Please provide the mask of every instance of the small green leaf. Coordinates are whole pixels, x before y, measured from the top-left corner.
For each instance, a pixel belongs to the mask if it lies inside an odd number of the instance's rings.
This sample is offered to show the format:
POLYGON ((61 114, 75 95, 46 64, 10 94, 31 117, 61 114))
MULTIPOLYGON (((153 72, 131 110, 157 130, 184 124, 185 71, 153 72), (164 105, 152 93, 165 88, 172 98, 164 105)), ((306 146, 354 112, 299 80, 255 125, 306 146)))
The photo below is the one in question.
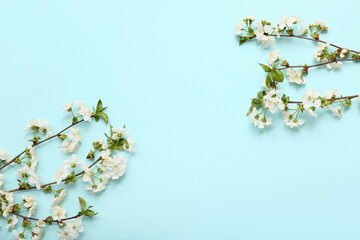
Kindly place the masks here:
POLYGON ((259 91, 257 94, 258 98, 260 99, 264 98, 262 97, 267 93, 264 91, 259 91))
POLYGON ((100 99, 97 104, 96 110, 98 110, 102 108, 103 106, 101 99, 100 99))
POLYGON ((94 211, 88 209, 86 210, 82 213, 86 216, 93 216, 99 214, 94 212, 94 211))
POLYGON ((86 202, 83 198, 79 197, 78 197, 81 209, 81 211, 84 211, 86 207, 86 202))
POLYGON ((266 85, 269 89, 271 85, 271 78, 269 73, 268 76, 266 78, 266 85))
POLYGON ((245 36, 239 36, 239 45, 241 45, 250 39, 249 38, 248 36, 243 37, 245 36))
POLYGON ((273 70, 267 65, 259 63, 259 65, 263 68, 265 72, 270 72, 273 70))
POLYGON ((106 113, 100 112, 99 113, 98 112, 96 116, 100 117, 101 118, 107 123, 108 123, 108 115, 106 113))
POLYGON ((274 69, 274 70, 270 72, 270 77, 275 81, 279 82, 283 82, 284 78, 284 77, 283 73, 279 70, 278 69, 274 69))

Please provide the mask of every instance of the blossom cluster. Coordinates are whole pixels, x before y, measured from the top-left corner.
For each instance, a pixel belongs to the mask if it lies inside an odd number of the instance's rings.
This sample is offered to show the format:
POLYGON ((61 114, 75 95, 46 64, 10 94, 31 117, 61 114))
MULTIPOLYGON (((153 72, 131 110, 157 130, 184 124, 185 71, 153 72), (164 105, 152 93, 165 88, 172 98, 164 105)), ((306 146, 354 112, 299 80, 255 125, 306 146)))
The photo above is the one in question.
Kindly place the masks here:
MULTIPOLYGON (((38 240, 44 238, 46 224, 57 223, 59 229, 56 233, 59 239, 68 240, 76 239, 84 230, 81 217, 91 217, 97 214, 87 205, 85 200, 79 196, 80 212, 70 217, 66 208, 61 205, 69 193, 62 184, 67 185, 71 183, 76 183, 80 180, 85 183, 84 188, 93 194, 105 190, 110 181, 115 180, 124 175, 126 168, 127 160, 119 151, 134 153, 135 149, 134 139, 124 126, 119 128, 110 126, 110 134, 105 134, 106 138, 93 141, 91 150, 84 160, 80 160, 76 152, 82 139, 80 129, 74 126, 85 121, 90 122, 94 118, 96 122, 102 119, 107 123, 108 117, 100 100, 92 112, 85 102, 78 102, 67 103, 63 110, 72 114, 72 124, 54 135, 45 119, 31 120, 25 130, 32 132, 33 136, 30 140, 33 144, 29 146, 20 154, 12 158, 4 150, 0 149, 0 215, 6 222, 6 229, 12 232, 13 237, 18 240, 27 239, 38 240), (56 137, 63 143, 59 147, 63 153, 70 154, 68 159, 63 162, 61 167, 56 170, 53 177, 56 182, 43 183, 36 169, 39 163, 39 159, 35 149, 37 145, 42 144, 56 137), (35 189, 52 195, 50 206, 50 215, 45 218, 36 218, 36 213, 39 205, 33 196, 23 194, 19 200, 13 195, 18 192, 23 192, 31 189, 35 189), (10 190, 3 190, 6 183, 5 179, 4 168, 11 165, 18 165, 19 169, 14 172, 18 183, 18 188, 10 190), (88 166, 84 161, 92 161, 88 166), (46 135, 46 139, 41 139, 42 135, 46 135)), ((45 237, 53 239, 55 237, 45 237)))
POLYGON ((336 117, 341 117, 344 107, 351 107, 351 99, 358 97, 360 95, 344 96, 340 95, 336 89, 325 92, 325 96, 321 96, 321 91, 308 90, 303 96, 301 101, 291 101, 289 96, 284 94, 280 96, 279 84, 283 82, 285 75, 289 82, 298 85, 302 85, 306 84, 305 74, 307 75, 310 68, 323 66, 329 70, 338 70, 342 68, 343 62, 350 61, 360 61, 360 52, 341 47, 319 39, 320 33, 327 31, 328 27, 324 21, 317 20, 313 23, 306 26, 298 16, 293 15, 285 15, 278 21, 274 24, 267 20, 256 21, 254 17, 246 17, 235 26, 235 33, 239 39, 240 45, 252 39, 257 39, 264 49, 276 45, 276 38, 290 37, 308 40, 318 43, 313 56, 316 63, 312 65, 290 65, 289 62, 280 55, 280 51, 276 49, 270 52, 267 58, 267 64, 259 64, 266 73, 266 78, 262 78, 262 87, 266 89, 259 92, 256 98, 252 99, 250 108, 248 114, 250 122, 260 129, 264 128, 272 124, 272 119, 266 116, 267 112, 275 113, 277 108, 282 114, 285 124, 291 128, 296 128, 302 126, 306 121, 298 117, 305 112, 310 116, 317 117, 316 109, 321 108, 329 112, 336 117), (290 104, 296 104, 296 107, 291 107, 290 104))
POLYGON ((305 123, 305 119, 299 119, 299 114, 306 113, 310 116, 316 118, 317 116, 316 110, 322 108, 326 111, 329 111, 335 117, 341 118, 342 114, 343 108, 351 106, 351 101, 347 98, 336 100, 335 99, 341 98, 336 88, 326 92, 325 92, 324 96, 321 96, 321 90, 315 91, 312 88, 305 93, 295 109, 291 109, 289 106, 289 97, 284 94, 280 97, 281 90, 270 89, 269 91, 260 91, 257 96, 257 98, 252 99, 252 103, 248 113, 250 121, 256 127, 261 129, 272 124, 272 120, 270 117, 266 118, 266 114, 268 109, 271 113, 275 113, 278 108, 281 113, 285 124, 291 128, 296 128, 301 126, 305 123), (262 108, 262 111, 258 112, 257 108, 262 108))

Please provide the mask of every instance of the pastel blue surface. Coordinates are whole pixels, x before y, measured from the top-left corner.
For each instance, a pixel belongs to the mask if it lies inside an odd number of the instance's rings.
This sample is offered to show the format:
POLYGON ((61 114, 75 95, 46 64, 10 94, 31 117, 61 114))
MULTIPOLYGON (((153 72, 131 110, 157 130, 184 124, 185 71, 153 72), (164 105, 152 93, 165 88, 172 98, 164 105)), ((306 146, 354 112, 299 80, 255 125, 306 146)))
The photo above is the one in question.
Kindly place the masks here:
MULTIPOLYGON (((293 4, 288 1, 173 1, 165 0, 139 1, 2 1, 0 12, 1 35, 0 42, 0 62, 1 90, 0 147, 15 156, 29 144, 23 129, 31 118, 46 118, 56 132, 69 123, 70 117, 61 113, 63 104, 68 101, 83 100, 94 106, 100 97, 108 108, 111 123, 116 127, 125 124, 136 140, 137 154, 128 157, 128 171, 121 180, 111 183, 105 192, 94 196, 84 191, 84 184, 69 185, 69 195, 64 203, 70 216, 78 211, 77 197, 82 196, 100 212, 98 216, 84 221, 85 232, 78 239, 174 239, 317 240, 360 239, 360 210, 359 107, 357 103, 338 121, 325 112, 316 119, 304 118, 307 122, 302 129, 293 131, 284 126, 278 114, 273 115, 274 125, 262 132, 251 126, 246 115, 251 99, 259 89, 264 74, 257 63, 265 61, 270 50, 264 50, 254 41, 239 47, 233 32, 234 25, 245 16, 253 15, 259 19, 265 18, 274 22, 285 14, 296 13, 308 24, 316 19, 325 20, 329 27, 329 32, 321 36, 325 40, 353 49, 359 49, 357 25, 359 4, 356 0, 332 4, 327 1, 303 1, 293 4)), ((299 99, 308 88, 327 90, 337 87, 343 95, 357 94, 360 88, 359 65, 347 62, 340 72, 328 72, 325 68, 311 70, 305 87, 295 87, 287 83, 281 85, 284 92, 299 99)), ((57 150, 60 141, 56 140, 37 148, 40 161, 38 170, 44 182, 51 181, 56 168, 68 157, 57 150)), ((315 44, 297 39, 281 39, 278 45, 282 56, 295 64, 311 63, 315 44)), ((85 157, 92 141, 101 137, 108 127, 105 123, 81 124, 84 141, 79 152, 79 157, 85 157)), ((30 191, 39 199, 40 207, 37 217, 49 216, 50 195, 30 191)), ((13 167, 6 170, 7 180, 4 189, 16 187, 13 167)), ((1 220, 0 239, 11 239, 11 234, 4 229, 5 222, 1 220)), ((49 227, 45 239, 54 239, 55 227, 49 227)), ((20 199, 21 193, 17 193, 15 198, 20 199)))

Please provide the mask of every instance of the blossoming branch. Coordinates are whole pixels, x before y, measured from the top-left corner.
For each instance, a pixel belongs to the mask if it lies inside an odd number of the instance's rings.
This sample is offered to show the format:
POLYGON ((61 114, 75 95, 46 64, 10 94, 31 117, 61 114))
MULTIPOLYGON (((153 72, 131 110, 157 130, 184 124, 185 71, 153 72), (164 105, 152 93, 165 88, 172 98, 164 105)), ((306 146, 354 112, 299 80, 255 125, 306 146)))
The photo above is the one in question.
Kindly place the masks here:
POLYGON ((253 39, 257 39, 264 49, 276 45, 276 38, 280 38, 285 37, 313 41, 319 44, 315 50, 313 57, 317 63, 313 64, 295 65, 290 65, 288 61, 282 58, 279 50, 273 50, 268 56, 267 63, 260 65, 267 75, 262 81, 262 86, 265 90, 258 92, 257 97, 252 99, 250 108, 247 114, 255 127, 263 128, 272 124, 272 119, 266 116, 267 112, 275 113, 277 108, 281 111, 285 124, 291 128, 295 128, 303 125, 306 121, 298 117, 304 112, 313 117, 317 117, 316 110, 320 108, 331 112, 334 117, 341 117, 343 109, 352 105, 351 99, 359 97, 356 95, 343 96, 335 89, 328 91, 322 96, 320 90, 316 91, 312 89, 308 90, 302 98, 302 100, 292 101, 289 96, 284 94, 281 96, 282 91, 278 89, 278 85, 284 81, 284 72, 287 77, 288 81, 294 84, 301 85, 306 83, 305 77, 309 72, 309 68, 321 67, 325 67, 329 70, 338 70, 342 68, 344 62, 356 62, 360 61, 360 52, 346 48, 327 42, 320 40, 320 34, 328 30, 328 27, 324 21, 318 20, 307 26, 302 21, 298 16, 292 15, 293 16, 285 15, 276 23, 272 25, 270 21, 265 20, 259 21, 255 21, 254 17, 247 17, 238 23, 234 29, 241 45, 253 39), (288 105, 293 103, 295 106, 288 105))
POLYGON ((31 132, 33 136, 29 141, 33 143, 12 159, 4 150, 0 149, 0 159, 1 165, 0 170, 3 172, 7 166, 14 165, 21 166, 15 173, 18 183, 18 188, 9 190, 2 190, 5 180, 5 175, 0 172, 0 215, 7 223, 6 229, 11 230, 15 239, 24 239, 28 236, 33 240, 41 239, 44 235, 46 224, 56 223, 59 228, 57 232, 59 239, 76 239, 83 230, 81 217, 90 217, 96 214, 83 198, 79 197, 80 211, 70 217, 66 217, 67 211, 61 204, 67 195, 67 191, 62 184, 77 183, 79 179, 88 184, 84 188, 94 194, 104 190, 111 179, 115 180, 124 175, 127 161, 122 155, 115 152, 123 151, 131 153, 135 152, 134 138, 129 136, 129 132, 123 127, 114 127, 110 125, 110 131, 109 135, 105 133, 106 142, 102 139, 93 141, 92 148, 84 159, 93 163, 87 165, 84 161, 80 161, 75 153, 78 149, 82 140, 80 130, 74 126, 83 122, 91 122, 93 118, 97 122, 101 119, 108 123, 108 115, 103 111, 107 110, 99 99, 97 106, 92 110, 83 102, 74 102, 65 104, 63 112, 70 113, 72 117, 71 124, 54 135, 50 126, 45 119, 31 120, 25 130, 31 132), (62 166, 54 172, 54 182, 43 183, 36 169, 39 162, 35 147, 57 137, 61 142, 59 149, 66 154, 72 153, 69 159, 64 161, 62 166), (50 210, 52 214, 44 218, 35 218, 38 205, 32 196, 21 196, 21 201, 16 201, 13 193, 27 191, 31 189, 35 189, 53 195, 50 210), (22 219, 21 228, 17 229, 20 217, 22 219))

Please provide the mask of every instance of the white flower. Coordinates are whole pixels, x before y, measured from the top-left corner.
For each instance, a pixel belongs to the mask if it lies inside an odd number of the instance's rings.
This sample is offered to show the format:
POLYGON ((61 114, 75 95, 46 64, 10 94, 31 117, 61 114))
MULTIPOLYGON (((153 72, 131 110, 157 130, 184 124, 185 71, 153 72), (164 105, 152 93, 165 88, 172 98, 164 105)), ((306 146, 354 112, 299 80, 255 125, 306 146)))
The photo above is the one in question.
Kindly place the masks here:
POLYGON ((8 221, 8 225, 6 227, 7 230, 11 229, 9 228, 14 228, 17 223, 18 223, 18 219, 17 219, 16 215, 12 215, 12 216, 8 221))
POLYGON ((243 26, 242 21, 239 21, 235 27, 234 30, 237 35, 240 35, 243 29, 244 29, 244 24, 243 26))
POLYGON ((63 163, 63 165, 64 167, 69 169, 70 168, 77 169, 75 168, 81 167, 84 163, 80 161, 78 161, 78 158, 76 154, 72 154, 70 160, 65 160, 63 163))
POLYGON ((342 112, 340 107, 336 107, 338 108, 334 108, 333 113, 332 115, 336 117, 341 118, 342 116, 342 112))
POLYGON ((276 44, 275 39, 271 36, 265 35, 265 33, 270 33, 271 29, 272 30, 271 26, 266 24, 265 27, 262 23, 258 21, 254 23, 255 28, 256 26, 255 33, 256 37, 261 44, 263 48, 268 48, 269 46, 273 46, 276 44))
POLYGON ((112 127, 112 131, 113 133, 112 138, 113 140, 117 140, 122 137, 128 136, 131 133, 127 132, 128 131, 124 128, 118 128, 112 127))
POLYGON ((275 40, 272 36, 262 35, 257 35, 256 38, 257 38, 259 43, 261 44, 263 48, 269 48, 271 46, 275 46, 276 44, 275 40))
POLYGON ((89 191, 93 194, 97 193, 98 192, 103 191, 106 187, 106 185, 109 181, 105 174, 101 174, 99 177, 100 182, 102 183, 98 184, 94 183, 96 182, 90 183, 90 185, 89 185, 84 188, 89 191))
POLYGON ((68 136, 72 141, 80 142, 82 139, 80 132, 81 131, 77 128, 75 127, 71 127, 73 128, 70 128, 70 134, 69 132, 68 136))
POLYGON ((53 198, 51 202, 52 207, 53 206, 55 205, 59 205, 65 198, 67 194, 66 190, 64 189, 62 189, 57 195, 53 196, 53 198))
POLYGON ((313 105, 315 108, 319 108, 321 105, 321 99, 319 99, 321 92, 320 90, 319 90, 315 92, 313 91, 315 90, 311 89, 307 91, 302 98, 303 99, 303 103, 302 103, 304 108, 307 109, 312 107, 313 105))
POLYGON ((280 97, 277 96, 277 94, 281 93, 281 90, 270 89, 263 98, 263 104, 265 108, 269 108, 269 109, 271 113, 275 113, 277 107, 281 110, 285 110, 285 106, 283 102, 280 97))
POLYGON ((44 221, 40 219, 39 221, 38 219, 38 223, 37 221, 36 226, 38 226, 40 228, 44 228, 45 226, 45 222, 44 221))
POLYGON ((306 27, 307 26, 301 23, 299 23, 300 28, 298 34, 300 36, 305 34, 307 29, 306 27))
POLYGON ((330 70, 332 69, 336 70, 340 70, 342 68, 343 64, 342 62, 338 61, 332 63, 326 64, 326 68, 330 70))
POLYGON ((326 48, 331 44, 327 43, 325 44, 320 44, 317 48, 314 53, 314 59, 318 62, 325 62, 329 61, 325 58, 325 60, 323 60, 324 58, 324 51, 328 49, 326 48))
POLYGON ((37 189, 40 190, 41 188, 41 180, 39 175, 35 174, 35 172, 31 170, 29 171, 29 175, 30 175, 28 179, 29 181, 29 183, 34 184, 35 184, 37 189))
POLYGON ((82 178, 84 182, 89 182, 91 185, 93 182, 92 177, 93 179, 94 174, 90 169, 90 168, 85 165, 83 165, 81 166, 84 172, 83 178, 82 178))
POLYGON ((125 150, 131 153, 135 153, 136 149, 135 148, 135 142, 134 137, 128 137, 127 139, 128 145, 129 146, 125 148, 125 150))
POLYGON ((340 58, 345 58, 349 52, 346 48, 343 48, 340 52, 340 58))
POLYGON ((83 116, 84 121, 91 121, 91 112, 90 108, 84 105, 81 105, 79 108, 78 113, 83 116))
POLYGON ((331 111, 333 116, 340 118, 342 117, 342 111, 340 107, 338 107, 336 108, 331 105, 329 105, 323 108, 327 111, 331 111))
POLYGON ((40 227, 36 227, 32 229, 32 234, 33 232, 32 236, 33 235, 31 239, 34 240, 39 240, 44 234, 44 229, 40 227))
POLYGON ((69 153, 76 152, 78 150, 78 146, 79 146, 77 141, 73 141, 69 142, 69 141, 65 139, 65 140, 62 141, 62 145, 57 147, 64 153, 69 153))
POLYGON ((25 165, 25 166, 19 169, 14 173, 16 176, 20 176, 20 177, 24 176, 28 176, 29 174, 30 169, 28 165, 25 165))
POLYGON ((266 119, 262 117, 260 123, 259 121, 258 128, 261 129, 262 129, 272 124, 272 119, 270 118, 266 118, 266 119))
POLYGON ((56 171, 53 178, 55 179, 53 180, 56 180, 58 185, 60 184, 63 179, 67 177, 69 173, 68 170, 68 166, 63 166, 61 167, 57 170, 56 171))
POLYGON ((340 93, 339 95, 337 88, 335 88, 333 89, 326 92, 325 91, 325 95, 326 99, 336 98, 340 97, 340 93))
POLYGON ((64 222, 66 223, 65 231, 82 232, 84 231, 84 227, 82 225, 81 218, 77 218, 72 222, 73 221, 68 221, 64 222))
POLYGON ((282 57, 280 55, 280 50, 273 50, 268 56, 268 64, 271 65, 282 57))
POLYGON ((272 119, 270 118, 265 119, 264 117, 258 115, 257 109, 254 107, 251 113, 249 114, 249 118, 250 122, 254 124, 254 127, 259 127, 257 128, 262 129, 272 124, 272 119))
POLYGON ((111 163, 113 159, 112 159, 110 150, 108 149, 105 150, 101 152, 101 157, 103 161, 101 162, 106 166, 107 166, 111 163))
POLYGON ((36 162, 38 161, 38 157, 36 153, 36 151, 32 146, 28 146, 27 148, 27 152, 32 162, 36 162))
POLYGON ((74 102, 69 102, 71 103, 66 103, 63 107, 63 113, 66 112, 70 111, 70 109, 74 106, 74 102))
POLYGON ((56 234, 59 236, 58 240, 72 240, 77 238, 78 237, 78 233, 76 232, 64 230, 65 231, 58 230, 57 232, 56 230, 56 234))
POLYGON ((289 68, 286 70, 286 74, 290 83, 291 82, 301 85, 301 84, 305 84, 306 82, 305 78, 302 75, 302 70, 298 69, 295 69, 289 68))
POLYGON ((270 33, 271 29, 272 30, 271 26, 266 24, 264 26, 261 21, 256 21, 254 24, 255 28, 256 26, 255 32, 256 36, 260 35, 264 35, 266 33, 270 33))
POLYGON ((15 230, 12 231, 12 232, 14 239, 15 240, 26 240, 26 231, 19 233, 15 230))
POLYGON ((31 119, 30 122, 24 130, 27 131, 31 129, 34 131, 38 131, 41 134, 46 134, 46 137, 48 137, 52 135, 52 132, 50 127, 45 119, 41 119, 35 120, 37 119, 31 119))
POLYGON ((13 204, 6 205, 5 203, 2 203, 3 216, 6 218, 9 214, 11 210, 12 212, 13 204))
POLYGON ((254 122, 258 120, 257 119, 256 116, 258 115, 258 111, 257 111, 256 107, 253 107, 252 111, 249 115, 249 119, 251 123, 256 123, 254 122))
POLYGON ((24 201, 24 206, 27 208, 29 208, 37 204, 36 203, 36 202, 34 198, 30 196, 22 196, 22 197, 24 201))
POLYGON ((111 167, 110 165, 109 170, 106 174, 106 177, 109 178, 114 179, 112 180, 117 179, 124 174, 126 170, 126 166, 127 160, 120 154, 118 155, 113 157, 113 161, 111 163, 111 167))
POLYGON ((292 17, 291 17, 288 15, 284 15, 279 21, 279 23, 278 21, 279 27, 280 29, 284 29, 286 27, 292 27, 294 23, 295 21, 296 23, 296 18, 292 17))
POLYGON ((11 161, 11 159, 8 155, 4 150, 0 148, 0 160, 2 161, 6 161, 7 162, 11 161))
POLYGON ((28 209, 28 217, 30 217, 35 214, 36 214, 37 208, 37 204, 35 201, 35 204, 28 209))
POLYGON ((13 205, 14 204, 14 200, 13 193, 9 192, 5 192, 5 198, 8 202, 9 205, 13 205))
POLYGON ((283 115, 285 125, 289 126, 291 128, 296 128, 302 126, 305 122, 304 120, 300 119, 298 120, 294 119, 293 115, 290 114, 284 111, 282 115, 283 115))
POLYGON ((51 208, 51 210, 53 215, 53 219, 56 220, 63 220, 61 219, 65 218, 66 213, 66 209, 63 207, 58 205, 51 208))
POLYGON ((94 147, 97 146, 98 146, 99 149, 105 150, 107 148, 106 144, 105 144, 103 139, 99 139, 98 141, 94 141, 93 143, 94 147))

